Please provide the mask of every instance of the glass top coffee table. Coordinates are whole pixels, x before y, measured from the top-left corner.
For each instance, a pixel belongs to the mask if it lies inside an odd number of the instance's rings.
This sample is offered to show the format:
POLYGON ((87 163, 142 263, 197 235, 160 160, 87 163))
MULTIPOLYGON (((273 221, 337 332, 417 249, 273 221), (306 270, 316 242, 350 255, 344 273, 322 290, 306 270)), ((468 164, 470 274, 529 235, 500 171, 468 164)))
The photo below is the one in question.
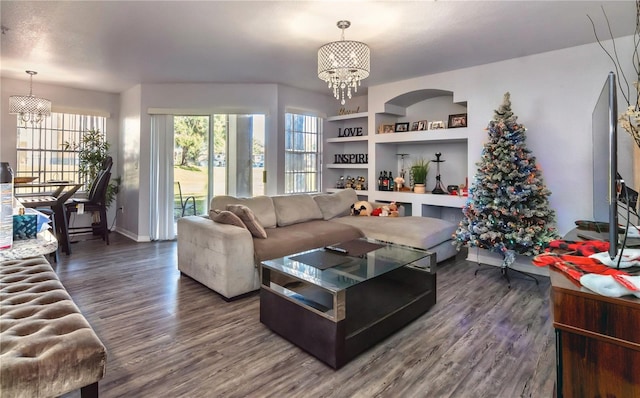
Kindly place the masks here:
POLYGON ((260 320, 272 330, 334 368, 339 368, 359 354, 429 310, 436 303, 436 253, 365 238, 335 245, 338 249, 346 248, 347 253, 320 248, 272 260, 261 262, 260 320))

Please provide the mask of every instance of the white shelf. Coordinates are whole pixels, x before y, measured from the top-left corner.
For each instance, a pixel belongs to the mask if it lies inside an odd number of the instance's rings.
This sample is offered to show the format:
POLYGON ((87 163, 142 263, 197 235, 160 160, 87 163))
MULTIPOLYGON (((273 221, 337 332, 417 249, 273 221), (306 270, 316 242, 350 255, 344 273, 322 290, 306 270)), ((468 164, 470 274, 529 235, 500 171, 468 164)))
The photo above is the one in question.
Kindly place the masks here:
POLYGON ((375 191, 369 195, 376 200, 393 201, 435 206, 461 208, 466 204, 468 197, 462 197, 454 195, 420 194, 409 192, 381 191, 375 191))
POLYGON ((376 134, 374 137, 374 142, 379 143, 422 143, 438 141, 439 142, 465 142, 468 138, 468 128, 463 128, 445 129, 418 131, 413 131, 398 133, 376 134))
POLYGON ((325 164, 326 168, 331 169, 358 169, 367 170, 369 165, 367 164, 325 164))
POLYGON ((368 134, 363 136, 357 136, 341 137, 327 138, 326 141, 328 143, 341 143, 352 142, 367 141, 369 138, 368 134))
MULTIPOLYGON (((325 190, 327 191, 326 192, 332 193, 344 191, 344 189, 333 188, 329 188, 325 190)), ((354 191, 358 194, 356 195, 369 195, 369 191, 367 190, 356 190, 354 191)))
POLYGON ((367 118, 369 113, 365 112, 357 112, 359 113, 355 113, 344 115, 342 115, 327 117, 326 121, 338 121, 354 119, 361 118, 367 118))

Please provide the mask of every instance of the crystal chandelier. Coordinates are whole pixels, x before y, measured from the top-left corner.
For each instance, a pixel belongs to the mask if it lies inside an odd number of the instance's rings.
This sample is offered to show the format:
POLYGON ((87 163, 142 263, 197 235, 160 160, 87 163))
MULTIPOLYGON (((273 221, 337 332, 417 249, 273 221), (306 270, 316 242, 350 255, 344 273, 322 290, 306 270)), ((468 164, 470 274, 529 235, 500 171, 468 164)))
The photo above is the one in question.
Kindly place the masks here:
POLYGON ((337 27, 342 30, 342 35, 341 40, 325 44, 318 51, 318 77, 322 80, 328 83, 328 87, 333 89, 335 98, 341 101, 342 106, 345 104, 345 89, 346 95, 350 100, 352 96, 352 90, 357 93, 357 88, 362 80, 368 77, 370 72, 370 49, 365 43, 345 40, 344 35, 344 30, 350 26, 350 22, 345 20, 337 21, 337 27))
POLYGON ((26 124, 28 121, 32 124, 39 124, 43 119, 45 117, 49 116, 51 112, 51 101, 33 96, 32 91, 32 86, 33 76, 38 73, 34 71, 26 71, 26 73, 30 75, 30 92, 28 96, 17 96, 19 95, 10 96, 9 101, 9 113, 18 115, 19 120, 26 124))

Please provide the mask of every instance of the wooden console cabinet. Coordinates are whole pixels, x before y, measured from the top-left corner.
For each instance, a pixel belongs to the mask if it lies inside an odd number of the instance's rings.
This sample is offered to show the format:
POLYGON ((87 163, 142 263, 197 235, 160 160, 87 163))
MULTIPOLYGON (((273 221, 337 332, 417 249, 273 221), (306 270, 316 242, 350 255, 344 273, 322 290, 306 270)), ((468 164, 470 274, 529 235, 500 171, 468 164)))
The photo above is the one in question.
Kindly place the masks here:
POLYGON ((556 334, 556 351, 557 377, 556 392, 558 397, 571 398, 576 397, 629 398, 640 397, 640 299, 629 296, 622 298, 612 298, 596 294, 572 281, 559 272, 551 269, 551 302, 553 314, 553 324, 556 334))

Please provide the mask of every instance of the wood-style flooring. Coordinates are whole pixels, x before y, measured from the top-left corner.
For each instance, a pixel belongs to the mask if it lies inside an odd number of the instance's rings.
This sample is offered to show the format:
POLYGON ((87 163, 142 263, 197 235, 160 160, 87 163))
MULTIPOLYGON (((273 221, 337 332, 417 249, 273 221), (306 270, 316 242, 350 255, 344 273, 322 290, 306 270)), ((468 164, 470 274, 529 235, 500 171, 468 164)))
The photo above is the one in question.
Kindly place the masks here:
MULTIPOLYGON (((555 378, 555 346, 549 306, 549 278, 539 277, 540 285, 513 275, 510 290, 497 268, 473 275, 478 266, 465 260, 462 253, 438 267, 437 304, 426 314, 358 357, 336 372, 264 327, 259 321, 259 298, 257 294, 230 302, 188 277, 180 275, 176 265, 176 242, 137 243, 112 232, 110 247, 98 240, 72 244, 73 255, 62 255, 54 267, 63 283, 108 350, 106 375, 100 383, 100 397, 501 397, 551 397, 555 378)), ((64 398, 81 396, 78 391, 67 394, 64 398)))

